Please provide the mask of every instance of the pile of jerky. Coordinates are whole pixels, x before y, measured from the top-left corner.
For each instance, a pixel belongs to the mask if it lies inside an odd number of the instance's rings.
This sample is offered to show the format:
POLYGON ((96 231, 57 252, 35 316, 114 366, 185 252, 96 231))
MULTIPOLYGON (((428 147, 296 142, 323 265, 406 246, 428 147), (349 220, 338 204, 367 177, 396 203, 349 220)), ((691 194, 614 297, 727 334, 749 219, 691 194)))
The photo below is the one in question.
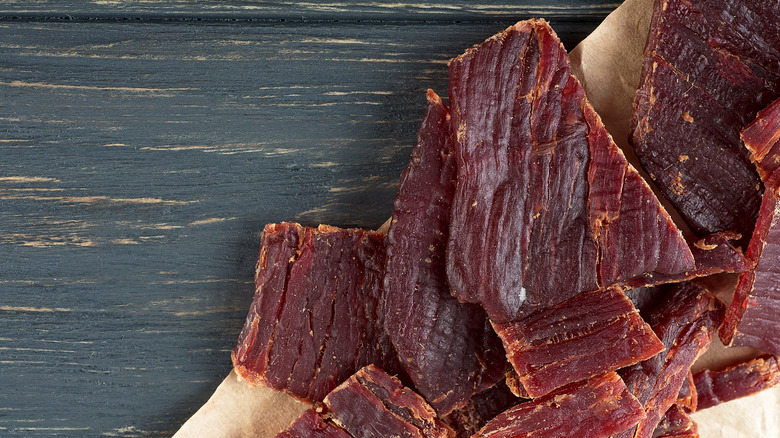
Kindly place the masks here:
POLYGON ((570 69, 567 53, 549 25, 539 18, 518 23, 450 61, 449 107, 432 91, 427 92, 428 108, 400 184, 388 233, 282 223, 265 226, 256 274, 256 294, 232 359, 239 376, 250 383, 282 391, 314 405, 278 437, 698 437, 689 413, 768 388, 780 382, 780 259, 780 90, 780 2, 656 0, 640 84, 635 101, 630 141, 645 171, 693 232, 686 240, 648 184, 612 140, 570 69), (691 366, 718 334, 725 345, 749 345, 769 353, 727 369, 691 373, 691 366), (728 308, 695 279, 721 273, 740 273, 734 298, 728 308))

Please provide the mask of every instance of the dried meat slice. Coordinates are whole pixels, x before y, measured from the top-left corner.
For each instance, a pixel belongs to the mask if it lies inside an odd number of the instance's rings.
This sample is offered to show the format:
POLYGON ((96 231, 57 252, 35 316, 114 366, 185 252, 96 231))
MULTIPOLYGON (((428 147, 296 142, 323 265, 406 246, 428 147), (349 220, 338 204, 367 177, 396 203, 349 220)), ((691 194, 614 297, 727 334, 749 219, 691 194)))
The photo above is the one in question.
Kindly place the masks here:
POLYGON ((724 231, 738 232, 746 241, 752 232, 761 200, 762 187, 758 176, 739 137, 740 130, 754 118, 756 113, 780 95, 780 28, 779 21, 765 18, 780 16, 780 2, 758 0, 656 0, 645 53, 640 85, 634 103, 630 141, 643 167, 666 198, 670 200, 694 232, 699 236, 724 231))
POLYGON ((693 276, 700 277, 711 275, 718 273, 740 273, 749 270, 751 265, 741 250, 741 249, 732 245, 730 241, 738 240, 742 237, 738 234, 729 232, 722 232, 707 236, 692 243, 691 250, 695 260, 696 269, 693 276))
POLYGON ((384 235, 369 231, 322 226, 310 228, 290 223, 266 225, 256 275, 256 293, 237 346, 232 353, 233 364, 239 376, 253 385, 267 386, 310 402, 321 401, 325 395, 364 365, 377 364, 394 373, 403 373, 395 350, 382 329, 381 289, 385 260, 384 235))
POLYGON ((756 164, 758 172, 763 181, 767 181, 771 176, 780 166, 780 99, 776 99, 773 103, 763 110, 759 112, 755 120, 745 127, 741 132, 740 136, 743 141, 745 146, 751 152, 751 160, 756 164))
POLYGON ((694 376, 695 387, 698 395, 698 402, 696 410, 705 409, 725 402, 752 395, 780 384, 780 368, 777 357, 772 355, 764 355, 752 360, 714 372, 706 369, 699 372, 694 376))
POLYGON ((643 406, 646 416, 637 426, 616 436, 618 438, 630 437, 637 438, 650 437, 659 422, 671 405, 675 403, 692 364, 709 346, 715 333, 723 318, 724 306, 708 290, 689 282, 662 287, 666 293, 662 302, 651 311, 647 312, 645 317, 666 348, 663 352, 649 359, 618 371, 629 390, 643 406))
POLYGON ((327 408, 329 417, 336 423, 356 438, 383 438, 388 437, 411 438, 423 438, 452 437, 453 431, 437 418, 435 411, 422 397, 402 385, 400 381, 374 366, 369 365, 359 371, 325 397, 324 404, 327 408))
POLYGON ((275 436, 275 438, 352 438, 352 436, 340 427, 324 420, 314 409, 308 409, 286 429, 275 436))
POLYGON ((637 401, 628 391, 622 380, 614 372, 593 379, 566 387, 547 395, 516 406, 504 412, 489 422, 473 438, 537 437, 535 438, 569 437, 588 438, 607 437, 633 427, 644 415, 641 405, 637 401))
POLYGON ((461 303, 451 295, 446 276, 445 254, 449 230, 450 207, 455 189, 456 170, 452 147, 453 137, 448 109, 435 93, 429 89, 427 110, 408 164, 402 175, 399 190, 394 202, 393 217, 386 241, 387 261, 384 283, 384 327, 416 389, 442 416, 466 404, 475 392, 492 385, 503 377, 506 366, 505 355, 500 341, 487 320, 484 310, 475 304, 461 303))
POLYGON ((584 293, 553 307, 528 316, 519 321, 508 323, 494 323, 494 327, 504 343, 508 358, 513 367, 522 386, 531 397, 539 397, 568 384, 607 373, 647 359, 664 350, 664 346, 627 297, 617 287, 604 290, 584 293))
POLYGON ((652 434, 652 438, 699 438, 697 425, 685 411, 675 403, 666 412, 656 427, 652 434))
POLYGON ((501 381, 492 387, 474 395, 464 407, 457 409, 441 419, 455 431, 455 438, 468 438, 475 434, 492 419, 502 412, 527 400, 527 399, 516 396, 505 382, 501 381))
POLYGON ((482 303, 493 321, 510 322, 583 293, 616 284, 636 286, 655 283, 657 276, 668 278, 690 272, 694 267, 694 259, 681 234, 649 188, 611 139, 576 78, 571 75, 566 51, 546 21, 535 19, 516 24, 451 61, 449 91, 457 161, 458 184, 453 202, 447 258, 447 271, 451 288, 461 301, 482 303))
POLYGON ((768 187, 773 187, 773 181, 780 181, 780 171, 768 182, 755 230, 746 253, 747 258, 755 262, 755 268, 740 275, 725 321, 719 332, 722 342, 727 346, 752 346, 776 355, 780 355, 780 272, 777 267, 780 259, 780 207, 777 191, 768 187))

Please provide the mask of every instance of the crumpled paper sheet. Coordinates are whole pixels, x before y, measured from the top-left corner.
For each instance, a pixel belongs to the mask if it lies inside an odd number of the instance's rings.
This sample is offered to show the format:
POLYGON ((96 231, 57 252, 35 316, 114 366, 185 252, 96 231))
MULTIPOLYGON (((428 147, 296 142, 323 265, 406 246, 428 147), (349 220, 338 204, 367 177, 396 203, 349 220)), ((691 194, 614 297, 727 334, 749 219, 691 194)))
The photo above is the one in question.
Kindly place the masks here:
MULTIPOLYGON (((601 25, 571 52, 572 69, 585 88, 588 97, 617 143, 636 166, 636 159, 627 144, 633 99, 639 83, 644 48, 652 12, 653 0, 627 0, 607 17, 601 25)), ((286 395, 264 388, 253 388, 238 379, 233 370, 207 402, 183 425, 173 438, 259 438, 272 437, 310 406, 286 395)), ((780 437, 780 386, 753 396, 727 403, 693 414, 698 425, 701 438, 731 438, 735 437, 756 438, 780 437)), ((694 366, 694 372, 703 368, 718 369, 754 357, 758 351, 748 348, 726 348, 716 339, 712 347, 694 366)), ((736 276, 722 276, 717 278, 704 280, 709 287, 716 289, 719 297, 729 301, 736 276)))

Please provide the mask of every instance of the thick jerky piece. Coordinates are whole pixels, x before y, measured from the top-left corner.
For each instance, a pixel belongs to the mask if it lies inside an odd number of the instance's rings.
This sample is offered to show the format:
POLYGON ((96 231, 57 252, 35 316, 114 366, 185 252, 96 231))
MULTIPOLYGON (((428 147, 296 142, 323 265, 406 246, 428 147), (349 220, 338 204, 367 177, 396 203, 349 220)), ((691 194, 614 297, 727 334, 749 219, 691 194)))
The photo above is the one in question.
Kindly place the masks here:
POLYGON ((297 224, 284 223, 266 226, 257 268, 255 297, 237 346, 233 351, 232 359, 239 376, 253 385, 260 385, 286 392, 300 399, 311 402, 321 401, 325 395, 364 365, 377 364, 394 373, 402 372, 395 349, 382 330, 381 289, 385 260, 384 236, 373 232, 355 229, 344 230, 333 227, 305 228, 297 224))
POLYGON ((359 371, 325 397, 324 404, 328 408, 330 417, 339 425, 356 438, 415 437, 423 438, 450 437, 454 432, 437 418, 434 410, 422 397, 402 385, 400 381, 374 366, 367 366, 359 371))
POLYGON ((780 2, 759 0, 656 0, 644 57, 640 86, 635 99, 630 141, 643 167, 656 183, 659 190, 677 209, 696 234, 702 235, 723 231, 736 231, 746 240, 751 235, 760 204, 762 190, 759 178, 739 137, 740 130, 754 118, 757 113, 780 95, 780 19, 780 2))
POLYGON ((308 409, 285 430, 276 435, 276 438, 352 438, 351 435, 341 428, 329 422, 323 420, 317 412, 313 409, 308 409))
POLYGON ((733 240, 739 240, 741 236, 739 234, 728 232, 723 232, 707 236, 692 243, 691 250, 695 260, 696 268, 694 272, 694 276, 699 277, 711 275, 718 273, 740 273, 749 270, 751 265, 741 250, 730 243, 733 240))
POLYGON ((663 286, 666 291, 663 302, 646 314, 646 319, 666 347, 665 351, 649 359, 618 371, 629 390, 643 406, 647 416, 634 428, 616 436, 620 438, 627 437, 642 438, 652 436, 653 431, 667 410, 676 400, 692 364, 709 346, 716 330, 723 318, 723 305, 708 291, 692 283, 683 283, 669 286, 663 286))
POLYGON ((439 96, 428 90, 428 109, 420 129, 408 164, 402 175, 398 194, 394 202, 393 218, 387 238, 387 263, 384 281, 384 327, 417 391, 442 415, 466 404, 474 393, 502 378, 506 367, 506 360, 501 343, 488 322, 484 310, 475 304, 461 303, 450 294, 446 276, 445 254, 449 229, 450 207, 455 189, 456 168, 452 148, 453 139, 449 112, 439 96))
POLYGON ((561 386, 607 373, 647 359, 664 350, 664 346, 627 297, 617 288, 610 288, 606 290, 584 293, 558 305, 529 316, 520 321, 509 323, 493 323, 505 345, 507 356, 526 392, 532 397, 542 396, 561 386))
POLYGON ((526 400, 515 395, 505 382, 501 381, 492 387, 485 390, 474 395, 465 406, 454 411, 441 419, 455 431, 455 438, 468 438, 475 434, 490 420, 502 412, 526 400))
POLYGON ((611 139, 576 78, 570 74, 567 53, 546 21, 536 19, 520 22, 450 62, 450 97, 452 121, 455 130, 458 183, 453 203, 447 258, 448 277, 454 294, 463 301, 482 303, 493 321, 508 322, 566 300, 582 292, 605 288, 614 284, 637 286, 656 283, 655 276, 670 277, 692 271, 695 262, 679 231, 646 184, 611 139))
POLYGON ((771 176, 780 166, 780 99, 776 99, 771 105, 760 112, 754 121, 744 128, 740 135, 746 147, 751 153, 751 160, 756 163, 759 174, 764 181, 768 180, 771 176))
POLYGON ((516 406, 492 419, 474 438, 537 437, 573 437, 584 438, 607 437, 632 427, 644 416, 641 406, 629 392, 621 379, 614 372, 603 376, 569 386, 547 395, 516 406))
POLYGON ((773 183, 780 180, 780 172, 777 172, 767 185, 754 233, 745 255, 755 263, 755 268, 740 275, 724 324, 720 330, 720 337, 725 346, 752 346, 776 355, 780 355, 780 271, 778 267, 780 258, 780 205, 777 192, 769 187, 777 186, 773 183))
POLYGON ((697 425, 683 409, 675 403, 666 412, 656 427, 652 434, 652 438, 699 438, 697 425))
POLYGON ((715 372, 705 369, 694 376, 695 387, 698 394, 697 410, 705 409, 726 402, 751 395, 780 384, 780 370, 777 357, 770 355, 765 355, 749 361, 715 372))

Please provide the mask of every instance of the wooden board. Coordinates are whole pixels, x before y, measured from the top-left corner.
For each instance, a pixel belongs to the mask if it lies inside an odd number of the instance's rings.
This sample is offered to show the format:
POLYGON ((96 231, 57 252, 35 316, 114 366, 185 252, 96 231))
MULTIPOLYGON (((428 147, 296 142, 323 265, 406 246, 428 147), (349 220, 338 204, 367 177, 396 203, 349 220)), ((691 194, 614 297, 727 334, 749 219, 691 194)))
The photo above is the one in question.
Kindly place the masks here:
POLYGON ((361 3, 357 6, 237 2, 4 2, 0 9, 0 386, 0 436, 85 436, 156 437, 169 436, 204 403, 231 368, 229 356, 251 301, 251 281, 262 225, 281 220, 376 228, 390 215, 392 198, 425 107, 425 88, 446 94, 446 60, 518 20, 534 15, 548 17, 568 48, 574 46, 616 5, 610 2, 526 1, 522 6, 498 8, 465 3, 402 6, 382 3, 361 3))

